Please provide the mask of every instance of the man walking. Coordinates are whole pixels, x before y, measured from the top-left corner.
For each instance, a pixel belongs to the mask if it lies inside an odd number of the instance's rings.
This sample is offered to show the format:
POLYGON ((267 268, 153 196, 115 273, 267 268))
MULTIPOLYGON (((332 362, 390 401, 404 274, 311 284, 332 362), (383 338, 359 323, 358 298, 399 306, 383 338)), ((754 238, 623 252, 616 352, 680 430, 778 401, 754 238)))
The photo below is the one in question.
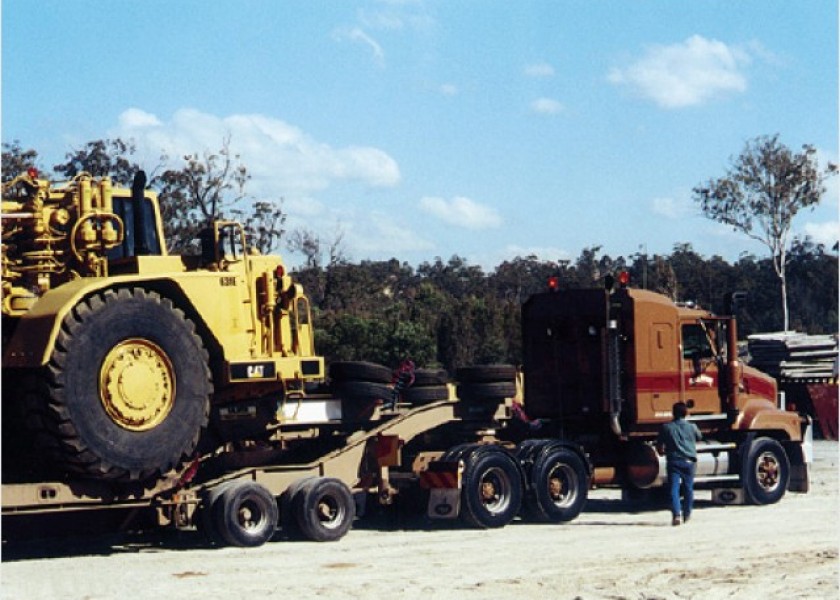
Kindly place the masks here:
POLYGON ((693 492, 695 468, 697 459, 696 442, 702 439, 702 435, 695 423, 690 423, 685 419, 688 411, 685 402, 677 402, 672 407, 673 420, 662 427, 657 439, 657 450, 666 456, 667 470, 670 488, 672 518, 672 525, 677 526, 689 520, 693 506, 693 492), (680 499, 680 490, 681 486, 684 491, 682 505, 680 499))

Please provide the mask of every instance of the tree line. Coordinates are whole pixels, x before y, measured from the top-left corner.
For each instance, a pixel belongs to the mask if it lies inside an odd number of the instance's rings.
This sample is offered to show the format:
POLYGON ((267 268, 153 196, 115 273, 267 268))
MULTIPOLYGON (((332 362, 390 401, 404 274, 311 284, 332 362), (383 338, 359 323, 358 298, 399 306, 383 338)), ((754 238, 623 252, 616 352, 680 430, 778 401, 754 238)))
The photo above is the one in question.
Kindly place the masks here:
MULTIPOLYGON (((284 243, 288 251, 302 254, 306 262, 294 273, 311 299, 315 321, 317 350, 329 360, 369 360, 394 366, 409 356, 420 366, 440 366, 452 372, 460 366, 501 362, 517 364, 522 360, 520 308, 529 295, 545 290, 549 277, 556 276, 564 288, 601 287, 607 274, 628 271, 633 285, 665 294, 676 301, 691 302, 722 315, 726 292, 747 291, 747 299, 738 315, 740 336, 788 328, 811 333, 835 333, 838 329, 838 247, 828 248, 805 237, 784 245, 784 311, 780 311, 779 253, 763 259, 748 255, 731 264, 719 256, 703 257, 689 243, 675 244, 670 254, 650 256, 640 253, 612 258, 598 246, 584 248, 575 260, 544 260, 532 255, 506 261, 487 272, 457 255, 445 261, 439 257, 415 267, 399 260, 350 262, 343 253, 340 231, 328 245, 310 230, 286 231, 281 199, 259 201, 248 194, 249 172, 225 139, 219 151, 190 154, 173 161, 164 156, 149 182, 158 191, 170 253, 197 252, 196 233, 212 219, 236 217, 245 224, 250 244, 267 253, 284 243)), ((91 141, 52 168, 57 177, 70 178, 85 170, 95 176, 110 176, 117 184, 128 185, 139 167, 133 160, 134 146, 120 139, 91 141)), ((38 153, 15 142, 3 144, 3 181, 38 163, 38 153)), ((723 179, 696 190, 710 218, 725 219, 711 214, 710 201, 723 199, 730 215, 735 203, 720 192, 709 192, 714 186, 731 191, 734 184, 719 184, 723 179)), ((777 140, 769 137, 763 146, 776 150, 777 140)))

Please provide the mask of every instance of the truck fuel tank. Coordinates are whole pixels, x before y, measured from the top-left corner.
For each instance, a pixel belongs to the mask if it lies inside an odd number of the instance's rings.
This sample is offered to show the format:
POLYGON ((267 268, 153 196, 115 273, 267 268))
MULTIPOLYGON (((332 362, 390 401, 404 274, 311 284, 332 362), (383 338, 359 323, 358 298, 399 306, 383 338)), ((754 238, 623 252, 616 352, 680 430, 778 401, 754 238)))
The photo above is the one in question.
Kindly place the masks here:
MULTIPOLYGON (((626 461, 626 475, 629 483, 637 488, 644 489, 662 486, 667 482, 667 472, 666 457, 658 454, 652 444, 638 442, 629 444, 626 461)), ((735 444, 722 444, 711 440, 697 443, 698 456, 694 480, 698 483, 732 479, 730 472, 730 453, 735 450, 735 444)))

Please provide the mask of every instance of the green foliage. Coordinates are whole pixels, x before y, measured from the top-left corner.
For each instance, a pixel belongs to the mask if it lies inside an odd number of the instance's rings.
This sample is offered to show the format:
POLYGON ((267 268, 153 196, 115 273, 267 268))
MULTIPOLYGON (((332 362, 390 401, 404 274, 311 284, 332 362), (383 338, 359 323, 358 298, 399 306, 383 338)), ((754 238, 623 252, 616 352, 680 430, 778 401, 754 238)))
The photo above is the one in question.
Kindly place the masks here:
POLYGON ((37 167, 36 163, 38 154, 34 149, 30 149, 24 150, 17 139, 10 143, 3 142, 2 147, 2 182, 5 183, 12 180, 20 174, 26 172, 30 168, 37 167))

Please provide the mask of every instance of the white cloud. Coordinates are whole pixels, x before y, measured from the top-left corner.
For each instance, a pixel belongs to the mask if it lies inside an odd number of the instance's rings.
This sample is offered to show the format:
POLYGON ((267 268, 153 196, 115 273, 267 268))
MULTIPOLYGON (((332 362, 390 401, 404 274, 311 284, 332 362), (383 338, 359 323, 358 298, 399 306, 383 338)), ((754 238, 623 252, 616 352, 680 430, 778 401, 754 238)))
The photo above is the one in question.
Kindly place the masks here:
POLYGON ((494 208, 483 205, 465 197, 457 196, 450 201, 437 197, 423 197, 420 202, 420 208, 425 212, 450 225, 475 230, 495 228, 501 226, 503 220, 494 208))
POLYGON ((129 109, 120 116, 118 128, 113 135, 136 141, 139 155, 155 160, 162 152, 177 160, 183 155, 218 151, 226 137, 230 136, 232 152, 239 154, 253 177, 249 187, 254 195, 287 196, 294 202, 342 182, 357 182, 370 187, 392 187, 400 182, 400 172, 396 161, 382 150, 373 147, 355 146, 336 148, 313 138, 298 128, 282 120, 257 114, 220 117, 191 109, 180 109, 167 122, 138 109, 129 109))
POLYGON ((439 86, 439 91, 444 95, 448 96, 452 96, 457 95, 459 91, 457 86, 451 83, 447 83, 439 86))
POLYGON ((829 221, 831 222, 815 223, 811 222, 805 223, 801 232, 810 237, 816 243, 825 245, 829 250, 840 241, 840 222, 836 221, 829 221))
POLYGON ((614 84, 626 86, 663 108, 674 109, 700 105, 714 98, 731 93, 741 93, 747 90, 747 81, 743 70, 752 60, 747 51, 735 46, 730 46, 718 40, 710 40, 695 34, 683 42, 671 45, 654 45, 647 48, 643 56, 631 65, 624 68, 613 68, 608 75, 608 81, 614 84))
POLYGON ((563 104, 558 101, 550 98, 542 97, 533 101, 530 105, 532 111, 539 114, 552 115, 562 112, 565 108, 563 104))
POLYGON ((362 256, 397 257, 413 252, 427 252, 432 250, 436 247, 431 241, 421 236, 417 229, 410 226, 403 219, 395 219, 393 215, 387 215, 380 212, 372 212, 367 214, 352 227, 343 227, 345 238, 350 249, 350 253, 359 252, 362 256))
POLYGON ((526 65, 524 69, 524 73, 527 77, 538 78, 547 78, 555 75, 555 69, 550 63, 537 63, 535 64, 526 65))
POLYGON ((156 116, 136 108, 129 108, 119 116, 119 122, 121 127, 129 128, 136 127, 158 126, 161 124, 156 116))
POLYGON ((685 196, 677 197, 657 197, 652 199, 650 205, 651 211, 655 214, 673 220, 680 219, 693 215, 692 206, 690 197, 686 194, 685 196))
POLYGON ((360 27, 337 28, 333 33, 333 38, 337 41, 349 41, 367 46, 371 52, 376 64, 381 67, 385 65, 385 54, 380 44, 360 27))

